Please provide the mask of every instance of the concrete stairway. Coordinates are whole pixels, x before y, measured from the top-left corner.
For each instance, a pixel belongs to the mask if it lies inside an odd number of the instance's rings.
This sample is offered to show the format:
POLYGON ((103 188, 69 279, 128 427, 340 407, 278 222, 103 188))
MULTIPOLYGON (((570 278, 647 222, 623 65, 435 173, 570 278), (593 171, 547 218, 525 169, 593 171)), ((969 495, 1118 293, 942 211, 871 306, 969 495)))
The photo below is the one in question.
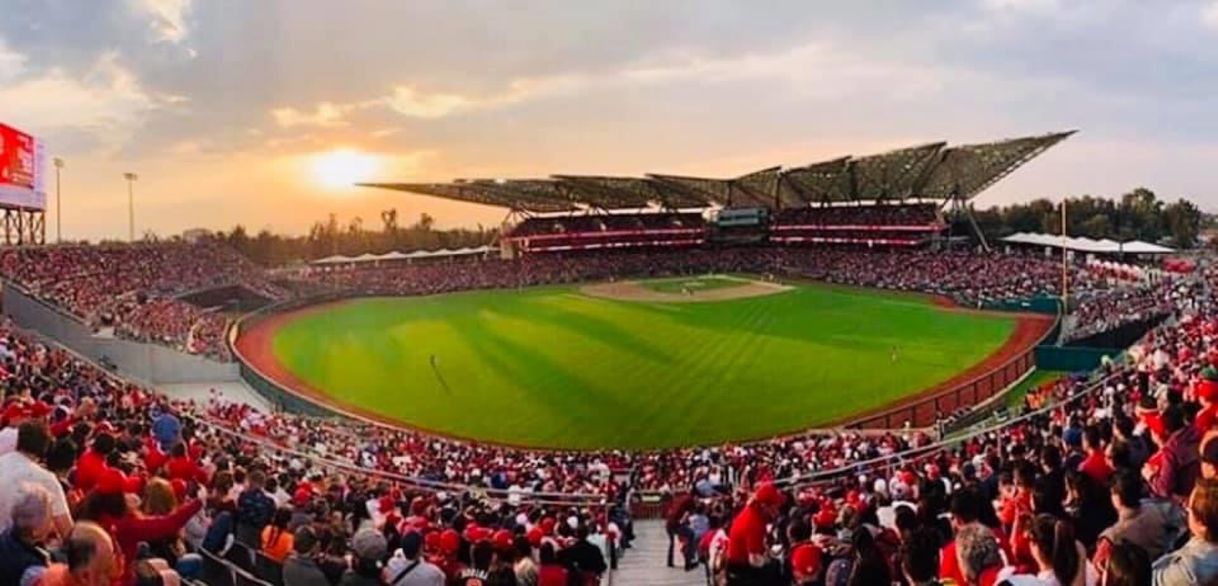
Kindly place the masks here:
POLYGON ((616 571, 612 573, 611 582, 612 586, 706 586, 705 570, 700 567, 687 573, 681 567, 682 561, 679 551, 675 555, 674 561, 678 568, 666 568, 667 537, 662 520, 636 521, 634 528, 636 537, 630 549, 625 551, 616 571))

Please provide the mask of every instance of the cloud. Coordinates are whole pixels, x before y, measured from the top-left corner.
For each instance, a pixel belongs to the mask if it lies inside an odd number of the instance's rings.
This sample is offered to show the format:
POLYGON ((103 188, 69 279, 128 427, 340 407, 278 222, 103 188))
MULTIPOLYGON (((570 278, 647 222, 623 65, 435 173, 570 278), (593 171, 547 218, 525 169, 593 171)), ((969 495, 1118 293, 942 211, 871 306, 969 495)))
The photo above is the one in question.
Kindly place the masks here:
POLYGON ((335 128, 349 125, 347 117, 354 112, 381 107, 404 117, 431 120, 553 97, 591 93, 625 87, 686 83, 717 84, 744 81, 773 81, 784 84, 800 96, 839 97, 865 88, 884 87, 888 94, 905 98, 940 91, 945 76, 933 68, 870 58, 823 43, 809 43, 781 51, 726 57, 707 56, 694 51, 674 51, 624 65, 612 71, 600 73, 573 72, 542 76, 521 77, 510 81, 498 91, 480 94, 445 91, 429 92, 412 85, 396 85, 388 95, 350 103, 320 102, 311 111, 290 107, 275 108, 270 112, 277 125, 284 128, 301 127, 335 128))
POLYGON ((0 80, 13 79, 25 69, 26 57, 16 51, 9 49, 3 38, 0 38, 0 80))
POLYGON ((83 75, 73 75, 59 68, 53 68, 36 75, 30 75, 18 68, 7 68, 2 65, 5 61, 13 62, 13 57, 0 57, 0 102, 11 112, 20 116, 18 121, 23 127, 40 132, 70 131, 90 133, 106 143, 117 144, 136 130, 145 115, 152 111, 184 102, 185 98, 153 92, 144 87, 133 73, 120 63, 117 53, 109 52, 99 57, 83 75))
POLYGON ((1202 23, 1211 30, 1218 32, 1218 0, 1212 0, 1202 7, 1201 18, 1202 23))
POLYGON ((351 104, 336 104, 327 101, 319 103, 312 112, 306 112, 290 107, 275 108, 270 113, 278 126, 285 128, 291 128, 301 126, 310 127, 331 128, 345 126, 349 123, 345 119, 346 114, 355 109, 357 105, 351 104))
POLYGON ((191 10, 191 0, 129 0, 133 10, 142 15, 150 18, 149 26, 157 42, 165 42, 176 45, 182 43, 189 34, 189 29, 186 19, 191 10))
POLYGON ((1057 11, 1061 6, 1059 0, 982 0, 982 6, 989 10, 1003 12, 1046 14, 1057 11))
POLYGON ((462 95, 449 93, 424 93, 411 86, 397 86, 386 100, 387 105, 394 111, 406 116, 426 119, 441 118, 460 111, 469 109, 479 106, 479 101, 462 95))

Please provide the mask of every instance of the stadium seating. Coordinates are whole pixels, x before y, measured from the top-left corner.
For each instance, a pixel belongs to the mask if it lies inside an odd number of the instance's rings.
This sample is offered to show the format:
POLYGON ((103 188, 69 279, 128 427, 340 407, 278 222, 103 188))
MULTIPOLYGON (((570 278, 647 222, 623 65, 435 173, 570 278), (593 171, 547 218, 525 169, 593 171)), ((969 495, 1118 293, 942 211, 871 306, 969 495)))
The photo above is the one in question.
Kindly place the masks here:
POLYGON ((504 238, 504 243, 516 244, 525 252, 544 252, 617 248, 658 247, 688 247, 703 243, 705 239, 705 223, 700 213, 645 213, 641 214, 614 214, 535 218, 528 218, 514 227, 504 238))
MULTIPOLYGON (((1111 554, 1098 535, 1116 522, 1115 510, 1092 515, 1106 500, 1085 477, 1125 472, 1148 479, 1148 495, 1178 514, 1190 489, 1209 490, 1199 453, 1200 433, 1212 430, 1218 393, 1218 305, 1212 293, 1218 274, 1211 272, 1143 287, 1112 289, 1080 268, 1075 277, 1085 323, 1109 323, 1112 312, 1085 303, 1149 309, 1174 316, 1134 346, 1126 359, 1089 376, 1070 378, 1030 392, 1022 414, 1001 425, 942 442, 926 431, 815 431, 767 441, 646 453, 592 452, 557 454, 454 441, 360 422, 263 412, 214 394, 206 404, 175 400, 116 377, 6 324, 0 325, 0 376, 6 390, 0 425, 27 439, 45 428, 56 440, 45 465, 61 473, 77 520, 91 520, 116 529, 116 516, 137 527, 134 512, 108 510, 159 476, 173 481, 180 512, 200 493, 207 494, 195 531, 181 518, 187 548, 204 551, 212 530, 225 542, 224 515, 257 520, 259 507, 288 507, 319 535, 318 567, 343 569, 359 529, 382 533, 391 552, 409 531, 429 534, 425 556, 452 576, 465 569, 471 544, 498 550, 498 568, 508 569, 517 554, 503 540, 521 536, 531 552, 543 542, 562 550, 576 546, 583 529, 607 552, 630 541, 629 495, 654 495, 682 508, 674 521, 710 533, 749 505, 751 495, 771 481, 783 487, 781 524, 798 538, 774 544, 780 560, 788 559, 796 545, 811 544, 824 558, 817 575, 876 558, 892 577, 904 564, 898 545, 925 534, 945 543, 971 521, 985 522, 1013 554, 1003 572, 1036 572, 1024 528, 1033 513, 1072 524, 1090 562, 1111 554), (954 505, 952 496, 977 491, 1000 504, 997 516, 954 505), (948 527, 935 520, 950 511, 961 523, 948 527), (876 549, 857 536, 865 534, 886 546, 876 549), (900 512, 901 502, 914 503, 914 514, 900 512)), ((529 257, 517 262, 477 261, 305 274, 304 282, 343 292, 410 294, 680 272, 741 271, 797 275, 836 282, 938 293, 968 304, 1053 292, 1058 264, 1033 257, 947 253, 755 248, 716 251, 571 253, 529 257)), ((276 291, 255 268, 219 247, 169 244, 115 249, 81 247, 0 253, 0 271, 44 299, 89 321, 111 311, 128 335, 170 344, 224 328, 206 314, 182 310, 159 295, 246 280, 276 291), (236 268, 207 267, 195 255, 216 262, 235 262, 236 268), (124 278, 98 277, 100 265, 124 278), (133 293, 149 300, 126 307, 133 293), (39 263, 54 263, 62 281, 39 263)), ((202 580, 209 584, 263 584, 253 573, 275 579, 275 567, 204 555, 202 580)), ((730 571, 715 555, 707 555, 715 572, 730 571)), ((0 478, 12 462, 0 459, 0 478)), ((244 555, 239 544, 228 555, 244 555)))

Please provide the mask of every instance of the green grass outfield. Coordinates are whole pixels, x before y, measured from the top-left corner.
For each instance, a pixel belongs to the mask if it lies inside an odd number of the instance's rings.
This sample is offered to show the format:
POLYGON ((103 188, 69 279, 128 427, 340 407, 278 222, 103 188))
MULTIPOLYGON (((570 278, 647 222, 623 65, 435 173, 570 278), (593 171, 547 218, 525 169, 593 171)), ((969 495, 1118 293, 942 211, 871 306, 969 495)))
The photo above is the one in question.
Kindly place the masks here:
POLYGON ((302 380, 340 400, 414 426, 446 434, 517 445, 578 449, 610 448, 651 449, 763 437, 823 424, 892 402, 946 380, 997 350, 1015 329, 1015 318, 947 311, 921 296, 815 285, 796 285, 791 291, 761 297, 704 303, 629 302, 588 297, 575 286, 553 286, 514 291, 483 291, 424 297, 360 299, 302 314, 275 331, 272 346, 276 358, 302 380))

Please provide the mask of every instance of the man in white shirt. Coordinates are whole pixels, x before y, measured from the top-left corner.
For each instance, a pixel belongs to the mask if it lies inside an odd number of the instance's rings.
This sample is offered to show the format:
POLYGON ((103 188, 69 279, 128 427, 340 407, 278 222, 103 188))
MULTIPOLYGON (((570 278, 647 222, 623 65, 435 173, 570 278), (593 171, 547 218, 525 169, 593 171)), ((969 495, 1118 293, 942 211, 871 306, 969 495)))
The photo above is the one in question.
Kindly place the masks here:
POLYGON ((50 410, 48 406, 40 402, 22 404, 18 402, 10 404, 3 413, 3 419, 7 422, 7 426, 0 431, 0 456, 11 453, 16 450, 17 437, 19 424, 32 419, 40 419, 46 416, 50 410))
POLYGON ((16 451, 0 456, 0 508, 0 531, 7 529, 11 523, 10 511, 16 498, 19 487, 24 483, 31 483, 44 487, 51 496, 51 510, 54 528, 60 536, 68 535, 72 527, 72 520, 63 488, 55 475, 40 464, 41 459, 49 449, 51 437, 45 422, 31 420, 19 425, 16 451))
POLYGON ((411 530, 403 536, 401 547, 388 561, 383 575, 384 583, 390 586, 443 586, 445 582, 445 575, 439 568, 423 559, 421 555, 423 539, 420 533, 411 530))

